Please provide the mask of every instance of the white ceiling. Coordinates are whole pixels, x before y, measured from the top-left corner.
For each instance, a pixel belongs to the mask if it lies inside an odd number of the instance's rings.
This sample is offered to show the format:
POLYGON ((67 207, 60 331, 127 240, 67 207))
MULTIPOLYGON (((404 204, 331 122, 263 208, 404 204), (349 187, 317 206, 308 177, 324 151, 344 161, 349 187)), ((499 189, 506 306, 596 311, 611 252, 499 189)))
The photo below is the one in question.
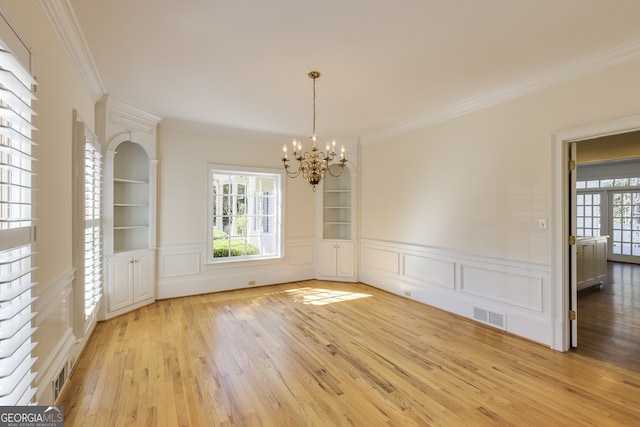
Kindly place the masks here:
POLYGON ((623 45, 640 47, 640 0, 394 0, 253 0, 70 0, 106 90, 113 97, 174 123, 189 122, 301 137, 311 134, 312 100, 312 80, 306 76, 311 69, 323 73, 317 84, 317 129, 320 139, 365 137, 391 131, 419 122, 463 101, 521 85, 623 45))

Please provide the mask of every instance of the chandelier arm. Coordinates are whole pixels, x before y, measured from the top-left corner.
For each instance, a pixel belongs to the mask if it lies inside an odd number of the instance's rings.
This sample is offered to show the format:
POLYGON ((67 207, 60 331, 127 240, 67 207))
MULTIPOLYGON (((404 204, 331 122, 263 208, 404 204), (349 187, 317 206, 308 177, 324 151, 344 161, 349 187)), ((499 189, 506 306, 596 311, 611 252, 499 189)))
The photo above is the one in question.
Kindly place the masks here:
POLYGON ((332 168, 330 167, 327 168, 327 170, 331 176, 336 177, 337 177, 341 176, 344 171, 346 160, 344 160, 339 163, 335 164, 338 165, 340 167, 339 172, 335 174, 332 172, 332 168))
POLYGON ((291 171, 287 160, 284 165, 284 168, 286 173, 288 177, 294 178, 298 177, 301 173, 302 171, 301 164, 299 164, 297 169, 295 171, 291 171))

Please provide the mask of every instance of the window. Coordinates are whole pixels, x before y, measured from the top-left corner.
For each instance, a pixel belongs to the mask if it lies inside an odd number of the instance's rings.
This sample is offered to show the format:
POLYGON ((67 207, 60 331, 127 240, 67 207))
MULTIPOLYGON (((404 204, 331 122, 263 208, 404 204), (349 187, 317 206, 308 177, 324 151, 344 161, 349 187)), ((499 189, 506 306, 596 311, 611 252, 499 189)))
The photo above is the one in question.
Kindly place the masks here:
POLYGON ((600 211, 601 197, 601 193, 585 193, 581 192, 577 194, 577 210, 576 214, 577 228, 577 236, 599 236, 601 227, 601 216, 600 211))
MULTIPOLYGON (((25 405, 32 402, 35 390, 31 385, 36 374, 31 370, 36 360, 30 354, 37 344, 31 340, 33 333, 32 320, 35 314, 32 310, 33 297, 32 262, 35 231, 32 192, 32 166, 33 162, 31 134, 33 129, 31 119, 34 113, 30 106, 35 97, 31 91, 37 82, 0 40, 0 405, 25 405)), ((1 24, 6 25, 3 19, 1 24)))
POLYGON ((640 193, 638 189, 640 185, 640 177, 636 176, 629 177, 603 178, 577 181, 577 210, 576 215, 577 235, 586 236, 609 235, 610 239, 608 258, 610 260, 626 262, 637 262, 637 257, 640 257, 640 193))
POLYGON ((612 253, 617 255, 636 256, 640 256, 640 192, 634 191, 616 192, 611 193, 612 215, 612 253))
POLYGON ((93 141, 86 139, 85 144, 85 229, 85 317, 89 317, 93 313, 97 306, 102 294, 102 228, 101 224, 102 184, 102 165, 100 152, 94 145, 93 141))
POLYGON ((102 203, 102 157, 100 151, 100 146, 95 136, 86 128, 84 123, 74 110, 74 139, 73 143, 74 161, 73 175, 74 195, 74 209, 73 213, 74 235, 74 262, 76 270, 74 308, 83 315, 75 316, 74 330, 76 337, 82 337, 95 320, 97 308, 102 296, 102 239, 103 235, 101 211, 102 203))
POLYGON ((214 263, 232 261, 281 257, 281 215, 282 193, 281 188, 282 176, 280 171, 266 170, 210 165, 208 176, 209 207, 208 222, 208 244, 209 262, 214 263))
POLYGON ((601 188, 622 187, 635 187, 640 186, 640 177, 625 177, 621 178, 609 178, 586 180, 578 180, 576 183, 576 189, 583 189, 590 188, 588 189, 601 188))

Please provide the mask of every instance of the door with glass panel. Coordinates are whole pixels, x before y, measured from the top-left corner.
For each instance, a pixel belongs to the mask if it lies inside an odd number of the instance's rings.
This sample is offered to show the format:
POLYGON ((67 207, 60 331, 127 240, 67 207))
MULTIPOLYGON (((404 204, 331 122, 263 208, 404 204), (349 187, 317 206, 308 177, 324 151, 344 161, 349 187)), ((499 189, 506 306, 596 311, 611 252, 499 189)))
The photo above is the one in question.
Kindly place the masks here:
POLYGON ((613 261, 640 263, 640 190, 630 190, 626 191, 610 191, 610 230, 611 234, 610 239, 610 252, 609 259, 613 261))

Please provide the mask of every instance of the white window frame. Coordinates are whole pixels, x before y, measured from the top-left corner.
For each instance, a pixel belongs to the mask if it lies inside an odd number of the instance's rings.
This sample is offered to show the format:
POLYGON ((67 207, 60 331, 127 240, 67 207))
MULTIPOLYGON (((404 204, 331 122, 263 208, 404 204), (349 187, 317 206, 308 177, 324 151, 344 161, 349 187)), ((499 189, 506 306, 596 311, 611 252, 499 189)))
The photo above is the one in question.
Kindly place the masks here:
MULTIPOLYGON (((37 344, 32 339, 36 329, 32 324, 36 314, 33 309, 34 296, 32 275, 35 246, 35 213, 32 176, 33 164, 31 133, 34 128, 31 122, 34 113, 30 105, 35 98, 33 92, 36 82, 31 73, 14 55, 4 42, 0 42, 0 118, 0 407, 32 404, 36 390, 32 385, 37 373, 32 370, 36 360, 31 353, 37 344)), ((26 44, 15 47, 21 48, 24 57, 30 61, 31 55, 26 44)), ((3 12, 2 17, 3 35, 6 29, 13 31, 3 12)))
MULTIPOLYGON (((244 262, 248 263, 282 259, 284 255, 283 245, 284 237, 284 188, 285 182, 282 170, 278 169, 260 168, 213 164, 207 164, 207 213, 206 217, 207 221, 205 230, 207 254, 205 258, 207 265, 227 265, 231 263, 244 262), (276 194, 269 196, 273 199, 274 218, 270 223, 274 228, 273 232, 275 253, 266 255, 233 256, 227 257, 213 257, 213 234, 215 219, 213 206, 215 202, 214 187, 214 174, 221 174, 255 176, 268 176, 275 179, 276 194)), ((255 205, 254 201, 248 201, 253 196, 247 193, 248 189, 245 189, 245 195, 247 199, 245 203, 246 209, 252 209, 255 205)), ((247 226, 256 226, 256 217, 247 220, 247 226)), ((262 215, 259 228, 263 231, 262 224, 262 215)), ((260 207, 262 209, 262 201, 260 207)))

